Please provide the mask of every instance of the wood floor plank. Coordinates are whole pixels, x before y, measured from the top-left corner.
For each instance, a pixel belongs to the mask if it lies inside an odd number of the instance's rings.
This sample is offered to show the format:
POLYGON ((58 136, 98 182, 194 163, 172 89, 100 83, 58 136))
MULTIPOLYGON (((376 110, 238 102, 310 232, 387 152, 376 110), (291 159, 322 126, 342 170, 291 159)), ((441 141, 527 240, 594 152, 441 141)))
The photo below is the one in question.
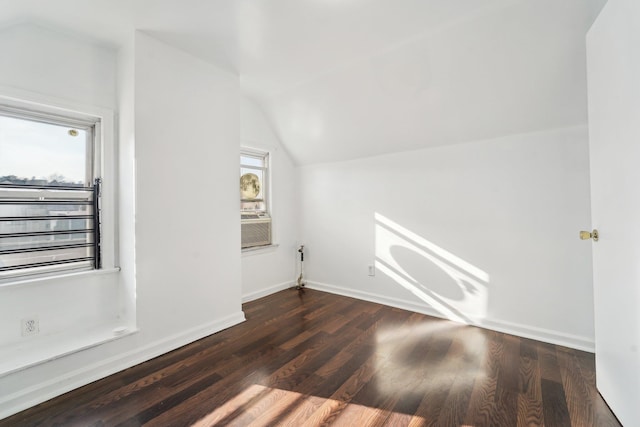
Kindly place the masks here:
POLYGON ((568 426, 572 425, 569 414, 566 402, 566 397, 561 383, 545 379, 541 379, 541 386, 545 425, 550 426, 559 426, 564 425, 568 426))
POLYGON ((517 406, 517 427, 544 426, 544 421, 542 403, 542 395, 540 385, 541 377, 536 343, 526 339, 522 339, 520 345, 520 367, 518 383, 519 392, 517 406))
POLYGON ((460 344, 461 352, 458 357, 457 364, 451 367, 455 372, 455 378, 438 419, 439 425, 448 425, 457 426, 463 424, 471 399, 471 397, 477 377, 476 372, 482 361, 482 357, 486 349, 486 338, 482 332, 477 328, 461 328, 455 340, 460 344))
POLYGON ((534 426, 559 427, 620 426, 595 387, 595 366, 592 354, 464 325, 356 299, 306 289, 303 293, 288 289, 243 305, 247 321, 0 421, 0 427, 63 426, 211 426, 215 425, 258 426, 376 426, 380 425, 417 426, 534 426))
POLYGON ((556 346, 545 343, 540 343, 538 346, 538 356, 540 365, 541 379, 551 381, 558 383, 562 383, 562 379, 556 353, 556 346))
POLYGON ((458 350, 456 345, 452 350, 453 337, 449 336, 443 337, 439 335, 431 339, 429 351, 425 355, 424 363, 421 367, 421 375, 422 379, 420 388, 423 392, 420 404, 416 410, 410 424, 415 425, 435 425, 448 394, 448 389, 447 385, 451 382, 450 360, 448 356, 454 356, 458 350))
POLYGON ((500 356, 501 360, 498 372, 498 380, 496 386, 495 398, 494 421, 497 425, 512 426, 517 425, 517 414, 519 391, 519 375, 520 345, 519 338, 505 334, 503 342, 503 348, 500 356))
POLYGON ((562 378, 562 384, 565 391, 566 402, 570 418, 573 425, 593 425, 595 421, 593 417, 595 413, 590 400, 589 387, 585 382, 580 371, 579 363, 574 355, 568 352, 557 352, 558 360, 562 378))
POLYGON ((468 409, 465 415, 465 425, 476 426, 489 426, 494 418, 496 395, 501 356, 503 351, 503 335, 492 332, 486 332, 486 347, 483 359, 477 364, 478 372, 470 398, 468 409))
POLYGON ((307 419, 293 419, 295 425, 300 425, 308 427, 330 425, 340 416, 342 412, 350 403, 363 386, 367 384, 380 367, 383 358, 373 353, 369 358, 348 377, 333 394, 331 394, 319 408, 307 419))

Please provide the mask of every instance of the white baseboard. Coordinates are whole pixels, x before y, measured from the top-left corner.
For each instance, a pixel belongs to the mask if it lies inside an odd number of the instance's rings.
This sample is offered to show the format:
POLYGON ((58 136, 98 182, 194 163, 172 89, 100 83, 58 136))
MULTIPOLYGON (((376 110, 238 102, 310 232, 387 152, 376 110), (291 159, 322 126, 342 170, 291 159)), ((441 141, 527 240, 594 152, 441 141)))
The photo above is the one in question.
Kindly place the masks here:
MULTIPOLYGON (((569 334, 562 332, 535 327, 497 319, 482 319, 470 324, 479 327, 544 342, 593 353, 595 352, 595 343, 593 339, 586 337, 569 334)), ((307 287, 309 288, 368 301, 436 317, 443 318, 442 314, 427 305, 405 300, 328 284, 312 281, 307 281, 307 287)))
POLYGON ((245 294, 242 297, 242 303, 249 302, 272 294, 289 288, 296 285, 294 282, 284 282, 279 284, 275 285, 256 291, 245 294))
POLYGON ((241 311, 209 323, 193 328, 148 344, 142 347, 90 364, 82 366, 75 370, 47 380, 33 386, 0 396, 0 419, 8 417, 23 410, 80 387, 141 363, 195 341, 245 321, 244 313, 241 311))

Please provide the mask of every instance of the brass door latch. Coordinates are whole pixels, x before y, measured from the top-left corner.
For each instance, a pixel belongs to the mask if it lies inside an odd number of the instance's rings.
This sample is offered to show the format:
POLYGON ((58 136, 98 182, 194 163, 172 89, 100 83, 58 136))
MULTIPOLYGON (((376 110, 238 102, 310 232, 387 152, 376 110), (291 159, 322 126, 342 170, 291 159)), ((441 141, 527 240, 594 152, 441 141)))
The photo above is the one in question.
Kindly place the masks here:
POLYGON ((587 231, 580 231, 580 239, 582 240, 586 240, 593 239, 594 242, 597 242, 599 238, 599 234, 597 229, 595 229, 591 232, 587 231))

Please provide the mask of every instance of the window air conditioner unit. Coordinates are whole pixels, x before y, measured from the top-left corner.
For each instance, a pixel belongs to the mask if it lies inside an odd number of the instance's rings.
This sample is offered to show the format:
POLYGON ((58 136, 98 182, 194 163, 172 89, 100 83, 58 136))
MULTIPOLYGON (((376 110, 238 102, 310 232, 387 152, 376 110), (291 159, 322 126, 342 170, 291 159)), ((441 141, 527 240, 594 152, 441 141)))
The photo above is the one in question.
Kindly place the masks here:
POLYGON ((241 239, 242 249, 247 248, 267 245, 271 244, 271 218, 259 218, 253 219, 241 219, 241 239))

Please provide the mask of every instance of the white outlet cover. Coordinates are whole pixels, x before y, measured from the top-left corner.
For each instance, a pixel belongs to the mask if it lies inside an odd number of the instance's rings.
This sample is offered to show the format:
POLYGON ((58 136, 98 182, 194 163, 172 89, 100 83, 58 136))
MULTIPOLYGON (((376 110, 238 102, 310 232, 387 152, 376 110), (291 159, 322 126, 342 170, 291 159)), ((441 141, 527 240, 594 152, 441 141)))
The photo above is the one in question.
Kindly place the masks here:
POLYGON ((36 335, 39 333, 39 319, 36 317, 30 317, 28 318, 21 319, 21 328, 22 336, 24 337, 36 335))

